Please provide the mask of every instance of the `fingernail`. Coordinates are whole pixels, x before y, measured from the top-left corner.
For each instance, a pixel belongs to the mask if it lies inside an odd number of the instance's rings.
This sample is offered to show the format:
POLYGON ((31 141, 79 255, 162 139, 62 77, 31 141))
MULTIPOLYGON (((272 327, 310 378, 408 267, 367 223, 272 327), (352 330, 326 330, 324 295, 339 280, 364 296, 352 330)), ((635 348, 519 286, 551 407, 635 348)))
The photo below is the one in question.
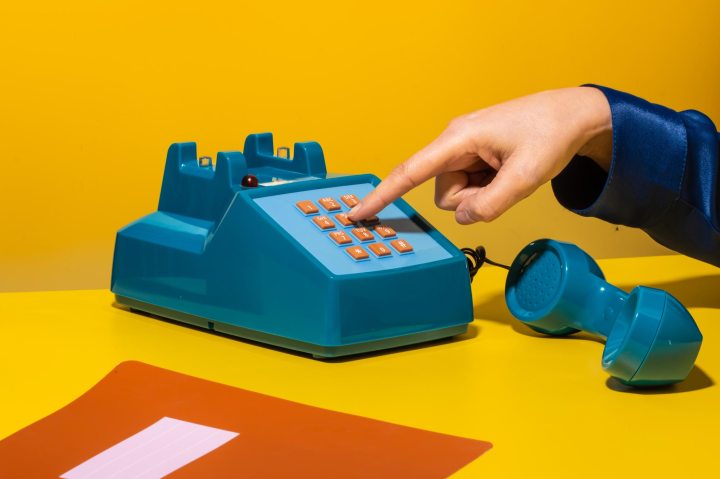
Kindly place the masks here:
POLYGON ((348 217, 352 219, 360 210, 362 206, 362 203, 359 203, 351 209, 348 213, 348 217))

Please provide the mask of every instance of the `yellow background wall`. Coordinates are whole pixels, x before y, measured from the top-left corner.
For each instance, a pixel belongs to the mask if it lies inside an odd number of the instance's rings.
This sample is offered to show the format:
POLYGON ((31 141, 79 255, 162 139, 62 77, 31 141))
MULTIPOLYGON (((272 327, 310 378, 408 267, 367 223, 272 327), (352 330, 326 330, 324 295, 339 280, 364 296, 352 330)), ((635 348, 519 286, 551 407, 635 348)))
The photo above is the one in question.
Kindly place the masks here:
MULTIPOLYGON (((0 290, 92 288, 108 286, 114 234, 119 227, 156 208, 166 149, 174 141, 197 141, 202 155, 242 147, 245 134, 271 130, 281 144, 314 139, 323 144, 330 171, 346 173, 372 172, 381 176, 433 138, 455 116, 500 101, 542 89, 596 82, 625 90, 677 109, 698 108, 720 121, 720 1, 604 1, 600 2, 474 1, 414 2, 347 1, 317 2, 212 0, 136 1, 91 0, 59 2, 4 2, 0 8, 0 77, 2 160, 0 175, 0 290)), ((598 257, 662 253, 641 233, 572 215, 558 206, 547 188, 493 224, 462 227, 455 225, 451 215, 432 206, 432 185, 426 185, 406 197, 459 246, 484 243, 495 260, 510 261, 518 249, 532 239, 548 236, 577 242, 598 257)))

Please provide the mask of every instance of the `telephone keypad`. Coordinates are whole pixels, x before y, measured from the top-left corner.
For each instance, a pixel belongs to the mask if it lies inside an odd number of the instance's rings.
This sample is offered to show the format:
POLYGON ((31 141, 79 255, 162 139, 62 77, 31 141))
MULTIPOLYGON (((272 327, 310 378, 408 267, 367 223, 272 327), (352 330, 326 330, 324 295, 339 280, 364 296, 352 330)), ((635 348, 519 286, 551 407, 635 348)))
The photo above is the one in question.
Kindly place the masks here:
MULTIPOLYGON (((295 205, 304 215, 309 217, 316 227, 322 231, 329 231, 328 236, 335 245, 344 247, 345 251, 354 262, 370 260, 372 256, 362 247, 353 243, 365 244, 375 259, 385 259, 393 257, 393 250, 400 255, 404 255, 414 252, 413 248, 406 240, 398 238, 396 230, 386 224, 382 224, 376 215, 363 220, 359 224, 350 220, 345 212, 336 213, 332 216, 342 228, 353 228, 349 230, 330 231, 335 229, 337 224, 326 215, 315 216, 319 211, 316 203, 329 212, 342 210, 342 205, 331 197, 318 198, 315 203, 310 200, 300 201, 295 205), (388 239, 388 244, 382 241, 388 239)), ((339 196, 343 204, 350 208, 359 203, 357 196, 353 194, 344 194, 339 196)))

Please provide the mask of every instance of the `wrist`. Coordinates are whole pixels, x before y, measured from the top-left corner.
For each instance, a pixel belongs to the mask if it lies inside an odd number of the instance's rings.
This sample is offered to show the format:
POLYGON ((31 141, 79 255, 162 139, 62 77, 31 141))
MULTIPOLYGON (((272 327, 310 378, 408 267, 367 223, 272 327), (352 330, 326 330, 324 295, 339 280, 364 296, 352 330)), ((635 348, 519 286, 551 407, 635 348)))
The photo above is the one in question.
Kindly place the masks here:
POLYGON ((589 157, 606 171, 609 170, 612 159, 612 148, 613 144, 612 131, 612 120, 610 106, 604 94, 599 89, 592 87, 577 87, 579 100, 578 107, 581 112, 581 145, 577 151, 578 155, 589 157))

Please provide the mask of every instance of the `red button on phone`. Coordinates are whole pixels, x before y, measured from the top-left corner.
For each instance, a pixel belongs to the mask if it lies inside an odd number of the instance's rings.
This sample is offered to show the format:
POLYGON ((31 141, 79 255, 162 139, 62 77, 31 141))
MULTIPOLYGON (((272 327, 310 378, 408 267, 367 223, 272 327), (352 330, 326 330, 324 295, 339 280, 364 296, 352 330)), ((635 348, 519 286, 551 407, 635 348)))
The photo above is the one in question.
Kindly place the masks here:
POLYGON ((318 208, 312 201, 307 200, 301 201, 296 203, 296 207, 305 215, 311 215, 319 212, 318 208))

